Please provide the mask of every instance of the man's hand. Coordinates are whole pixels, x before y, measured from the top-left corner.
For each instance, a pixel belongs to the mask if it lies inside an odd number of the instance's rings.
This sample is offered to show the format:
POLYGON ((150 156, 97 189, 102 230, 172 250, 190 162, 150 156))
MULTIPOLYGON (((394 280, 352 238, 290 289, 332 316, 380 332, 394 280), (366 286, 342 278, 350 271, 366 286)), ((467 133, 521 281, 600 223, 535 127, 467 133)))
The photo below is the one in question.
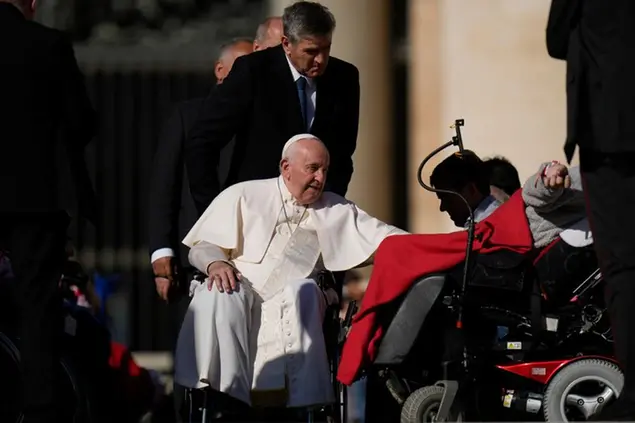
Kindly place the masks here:
POLYGON ((175 266, 174 257, 163 257, 156 260, 152 263, 152 266, 155 278, 164 278, 170 280, 175 279, 176 274, 176 270, 175 266))
POLYGON ((543 178, 542 179, 545 186, 546 187, 551 189, 568 188, 571 186, 571 179, 568 173, 568 169, 565 165, 558 163, 554 163, 546 168, 543 174, 543 178))
POLYGON ((168 301, 169 295, 169 291, 174 282, 166 278, 159 277, 155 277, 155 282, 156 290, 158 294, 164 301, 168 301))
POLYGON ((224 261, 215 261, 209 265, 207 271, 209 278, 208 290, 212 291, 212 286, 214 283, 220 292, 233 293, 238 286, 237 281, 242 275, 232 266, 224 261))
POLYGON ((155 278, 155 284, 158 295, 164 300, 168 302, 168 293, 170 289, 176 282, 176 277, 177 273, 175 264, 174 257, 163 257, 156 260, 152 263, 152 266, 155 278))

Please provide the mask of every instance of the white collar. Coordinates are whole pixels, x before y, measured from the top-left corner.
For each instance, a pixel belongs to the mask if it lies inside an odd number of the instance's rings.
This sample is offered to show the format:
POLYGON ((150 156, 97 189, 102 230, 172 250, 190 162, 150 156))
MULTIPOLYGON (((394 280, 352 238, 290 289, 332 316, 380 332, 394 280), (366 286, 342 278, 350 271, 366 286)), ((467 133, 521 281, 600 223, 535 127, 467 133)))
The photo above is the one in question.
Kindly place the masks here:
MULTIPOLYGON (((495 211, 501 204, 493 196, 489 195, 490 196, 485 197, 473 211, 474 221, 477 223, 485 219, 495 211)), ((469 217, 466 222, 464 227, 467 228, 469 224, 469 217)))
POLYGON ((305 78, 309 87, 313 87, 314 82, 313 78, 309 78, 305 76, 301 75, 291 62, 289 58, 285 52, 285 57, 287 61, 293 77, 294 82, 298 80, 300 78, 305 78))

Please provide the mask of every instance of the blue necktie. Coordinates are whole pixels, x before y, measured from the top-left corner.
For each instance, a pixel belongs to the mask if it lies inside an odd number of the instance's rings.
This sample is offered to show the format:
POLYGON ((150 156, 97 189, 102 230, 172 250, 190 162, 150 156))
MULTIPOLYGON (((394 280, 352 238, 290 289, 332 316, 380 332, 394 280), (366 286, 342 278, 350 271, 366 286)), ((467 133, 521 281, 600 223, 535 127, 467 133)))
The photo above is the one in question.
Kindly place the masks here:
POLYGON ((307 104, 306 88, 307 82, 306 78, 300 77, 296 82, 300 103, 301 111, 303 119, 304 126, 304 130, 308 130, 307 104))

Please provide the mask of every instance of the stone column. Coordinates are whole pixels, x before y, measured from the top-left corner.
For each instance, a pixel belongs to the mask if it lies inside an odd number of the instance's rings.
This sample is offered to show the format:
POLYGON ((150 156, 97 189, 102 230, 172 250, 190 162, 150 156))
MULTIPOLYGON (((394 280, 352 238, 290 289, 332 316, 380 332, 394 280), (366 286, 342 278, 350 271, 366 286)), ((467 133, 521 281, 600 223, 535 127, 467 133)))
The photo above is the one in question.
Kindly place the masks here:
MULTIPOLYGON (((457 117, 466 119, 463 131, 465 147, 474 150, 482 157, 501 155, 507 157, 518 168, 522 181, 537 169, 541 161, 564 160, 563 146, 566 128, 565 87, 565 63, 549 58, 545 45, 545 31, 550 0, 411 0, 409 4, 411 101, 410 106, 410 174, 414 174, 421 158, 454 135, 449 126, 457 117)), ((438 212, 438 202, 434 194, 425 192, 414 183, 409 194, 410 229, 419 232, 446 231, 455 229, 449 220, 438 212)), ((435 163, 431 163, 426 174, 427 178, 435 163)))
MULTIPOLYGON (((392 206, 392 190, 391 101, 389 10, 390 4, 389 0, 323 0, 319 2, 330 8, 337 21, 331 54, 356 65, 360 73, 361 96, 359 128, 357 147, 354 157, 354 172, 347 196, 367 212, 390 222, 392 206)), ((290 0, 269 0, 269 16, 281 15, 285 7, 293 2, 290 0)))

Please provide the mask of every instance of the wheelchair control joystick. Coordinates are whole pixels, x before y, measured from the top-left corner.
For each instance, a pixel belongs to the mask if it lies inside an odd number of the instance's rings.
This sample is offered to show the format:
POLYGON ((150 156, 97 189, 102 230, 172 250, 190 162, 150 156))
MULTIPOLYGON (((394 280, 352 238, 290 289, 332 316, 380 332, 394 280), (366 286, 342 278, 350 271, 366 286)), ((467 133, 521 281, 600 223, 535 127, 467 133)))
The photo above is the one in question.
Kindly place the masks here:
MULTIPOLYGON (((470 269, 470 262, 475 236, 475 230, 474 213, 468 201, 458 192, 450 190, 438 189, 428 185, 423 180, 422 172, 425 166, 430 159, 440 152, 451 146, 457 147, 459 151, 455 154, 462 156, 465 150, 464 149, 461 128, 464 124, 464 119, 456 119, 454 123, 451 127, 455 130, 455 134, 452 139, 434 150, 422 161, 419 167, 417 176, 419 184, 426 190, 430 192, 454 195, 460 198, 465 205, 468 211, 468 216, 467 229, 468 233, 461 285, 458 293, 451 296, 447 296, 443 298, 443 303, 455 311, 457 315, 456 327, 460 332, 463 328, 463 298, 466 292, 468 277, 470 269)), ((448 370, 446 365, 444 372, 446 379, 437 383, 444 386, 444 393, 443 397, 437 418, 438 421, 445 421, 449 415, 453 403, 457 396, 459 389, 459 385, 457 381, 453 380, 447 380, 448 376, 448 370)), ((463 343, 462 359, 460 365, 463 371, 467 371, 467 365, 468 355, 465 343, 463 343)))
MULTIPOLYGON (((424 158, 419 167, 417 176, 419 184, 426 190, 435 193, 443 193, 458 196, 464 203, 468 211, 469 216, 467 224, 468 235, 461 287, 459 295, 462 298, 467 287, 467 283, 470 266, 470 261, 475 235, 475 230, 474 213, 467 200, 458 192, 450 190, 438 189, 427 185, 423 180, 422 172, 424 167, 430 159, 440 152, 451 146, 458 146, 460 156, 464 153, 463 141, 462 137, 461 128, 464 124, 464 119, 456 119, 454 123, 451 127, 455 130, 455 134, 452 139, 434 150, 430 154, 424 158)), ((461 302, 459 298, 457 310, 458 308, 457 328, 462 328, 463 311, 460 305, 461 302)), ((451 302, 456 304, 456 301, 451 302)))

